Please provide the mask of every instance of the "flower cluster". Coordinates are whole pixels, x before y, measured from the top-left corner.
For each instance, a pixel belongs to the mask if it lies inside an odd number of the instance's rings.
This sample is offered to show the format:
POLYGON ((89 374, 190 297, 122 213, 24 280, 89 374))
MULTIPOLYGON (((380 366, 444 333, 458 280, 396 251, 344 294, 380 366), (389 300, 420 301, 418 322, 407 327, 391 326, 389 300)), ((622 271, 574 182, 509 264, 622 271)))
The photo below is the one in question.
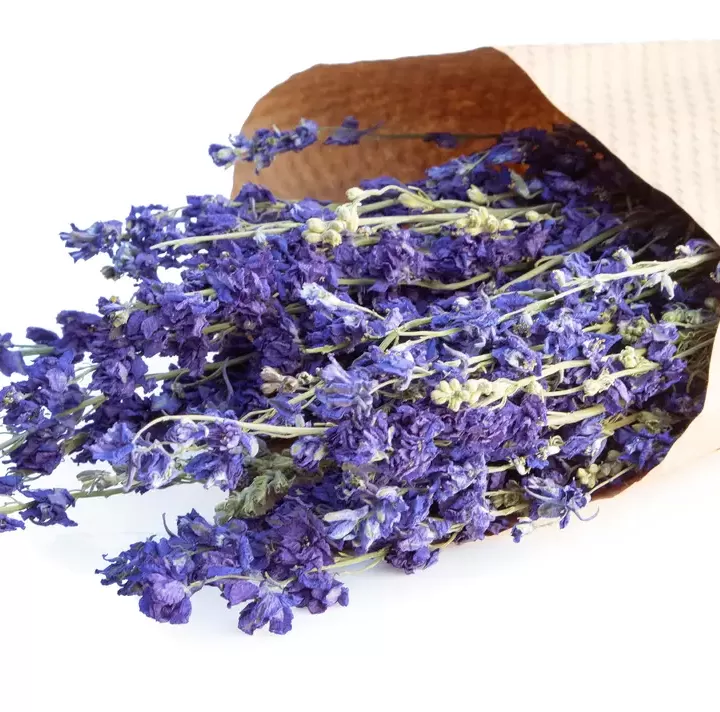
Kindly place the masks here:
MULTIPOLYGON (((132 208, 126 220, 102 222, 61 234, 74 259, 105 258, 105 276, 135 280, 133 299, 101 298, 96 313, 60 311, 57 329, 28 328, 26 345, 0 335, 0 371, 10 379, 0 392, 5 437, 0 448, 7 472, 0 477, 0 532, 22 529, 26 524, 75 526, 69 514, 78 499, 147 491, 194 483, 220 488, 226 496, 210 519, 194 511, 178 518, 174 533, 140 542, 106 561, 102 581, 139 600, 140 611, 159 621, 184 624, 191 614, 191 597, 204 587, 216 587, 229 606, 241 606, 237 626, 248 634, 266 625, 272 633, 287 633, 297 607, 316 614, 348 603, 348 590, 337 576, 352 568, 384 562, 409 574, 434 564, 444 546, 508 531, 518 541, 542 522, 584 519, 594 493, 629 483, 657 464, 702 406, 709 355, 720 311, 716 266, 720 257, 714 244, 660 195, 651 194, 577 127, 546 132, 532 129, 503 135, 486 151, 431 168, 423 179, 409 185, 390 178, 371 179, 349 189, 345 203, 281 200, 260 185, 246 184, 234 199, 192 195, 180 209, 154 205, 132 208), (85 465, 76 490, 36 486, 35 481, 51 476, 64 457, 85 465), (168 371, 152 372, 147 361, 159 355, 171 361, 168 371)), ((219 166, 246 159, 261 169, 282 152, 300 150, 318 140, 321 129, 307 120, 291 131, 263 130, 210 149, 219 166)), ((376 131, 347 118, 326 142, 347 146, 376 131)), ((451 146, 458 138, 435 132, 417 137, 451 146)))
POLYGON ((378 139, 418 139, 448 148, 455 147, 461 140, 481 138, 495 138, 494 135, 465 134, 461 135, 435 132, 420 134, 387 134, 378 133, 381 123, 361 130, 359 120, 350 116, 344 118, 339 127, 320 127, 313 121, 302 119, 296 128, 289 130, 281 130, 274 126, 270 129, 262 128, 250 136, 242 134, 228 136, 229 145, 211 143, 208 152, 215 165, 226 168, 238 161, 253 162, 257 173, 269 166, 278 155, 292 151, 298 152, 317 142, 321 133, 328 133, 327 137, 323 140, 324 145, 348 146, 358 144, 365 136, 372 136, 378 139))

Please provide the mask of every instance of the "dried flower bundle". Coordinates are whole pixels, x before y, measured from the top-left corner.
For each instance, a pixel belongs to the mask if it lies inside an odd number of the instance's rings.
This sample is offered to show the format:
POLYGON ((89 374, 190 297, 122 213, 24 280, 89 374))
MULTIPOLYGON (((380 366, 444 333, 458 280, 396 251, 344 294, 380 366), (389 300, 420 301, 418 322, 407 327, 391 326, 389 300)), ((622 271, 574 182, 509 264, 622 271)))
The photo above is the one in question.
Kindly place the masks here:
MULTIPOLYGON (((385 562, 410 574, 434 563, 443 547, 510 530, 517 541, 539 524, 594 516, 590 501, 596 492, 621 487, 656 465, 702 407, 709 355, 719 317, 718 248, 679 209, 641 184, 579 128, 569 127, 547 132, 531 129, 500 136, 489 150, 428 169, 425 179, 410 185, 382 176, 350 188, 342 205, 312 200, 284 201, 257 184, 247 184, 234 199, 192 195, 181 208, 133 207, 126 221, 101 222, 60 235, 76 261, 104 255, 106 277, 134 279, 137 291, 129 303, 101 297, 96 314, 60 311, 57 330, 28 328, 26 346, 0 336, 0 372, 14 379, 0 393, 7 437, 0 445, 8 469, 0 479, 0 532, 56 524, 74 526, 69 510, 78 500, 200 483, 227 492, 213 519, 194 511, 178 518, 174 532, 135 544, 107 561, 102 583, 119 585, 119 594, 139 596, 141 611, 158 621, 187 622, 193 594, 207 586, 217 588, 230 607, 241 604, 239 629, 288 632, 296 606, 318 613, 349 600, 342 570, 385 562), (35 485, 66 459, 88 464, 75 491, 35 485), (170 358, 167 372, 150 372, 148 358, 170 358)), ((322 130, 308 120, 291 131, 268 129, 209 148, 218 166, 251 160, 260 170, 285 151, 298 151, 319 140, 322 130)), ((329 144, 408 138, 450 146, 467 137, 436 133, 396 137, 348 119, 324 139, 329 144)))

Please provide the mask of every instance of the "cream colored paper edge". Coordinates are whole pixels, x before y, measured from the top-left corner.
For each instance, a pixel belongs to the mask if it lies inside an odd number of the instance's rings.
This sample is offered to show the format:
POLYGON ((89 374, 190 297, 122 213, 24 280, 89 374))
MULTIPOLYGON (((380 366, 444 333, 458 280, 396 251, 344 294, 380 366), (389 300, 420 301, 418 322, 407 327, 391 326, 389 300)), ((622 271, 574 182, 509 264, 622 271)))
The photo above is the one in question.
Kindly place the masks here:
MULTIPOLYGON (((634 172, 651 185, 669 196, 720 243, 720 41, 600 45, 531 46, 499 48, 524 69, 553 104, 596 137, 634 172)), ((669 455, 653 474, 677 472, 678 466, 685 468, 716 453, 720 447, 720 347, 716 340, 710 370, 710 381, 704 410, 672 448, 669 455)))
POLYGON ((529 74, 552 103, 589 131, 646 181, 672 198, 716 239, 720 241, 720 41, 633 44, 515 47, 501 49, 529 74))

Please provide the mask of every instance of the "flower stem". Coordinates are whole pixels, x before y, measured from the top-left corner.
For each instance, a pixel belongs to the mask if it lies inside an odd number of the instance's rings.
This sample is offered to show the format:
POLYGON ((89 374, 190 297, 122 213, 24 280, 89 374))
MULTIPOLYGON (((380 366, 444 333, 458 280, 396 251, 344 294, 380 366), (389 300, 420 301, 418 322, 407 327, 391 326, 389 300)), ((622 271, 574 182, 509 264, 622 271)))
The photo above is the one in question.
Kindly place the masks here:
POLYGON ((376 559, 384 557, 388 552, 388 547, 359 556, 336 560, 333 564, 323 567, 320 570, 326 571, 339 569, 376 559))
POLYGON ((600 405, 596 405, 584 409, 580 409, 571 413, 567 413, 552 411, 548 411, 547 416, 547 426, 553 429, 556 429, 565 425, 571 424, 603 414, 605 410, 604 406, 600 405))
POLYGON ((133 438, 136 442, 145 431, 162 422, 179 421, 233 423, 247 431, 270 435, 280 438, 290 438, 302 435, 322 434, 328 430, 330 426, 310 426, 306 427, 284 426, 279 426, 261 423, 254 423, 219 417, 195 414, 188 414, 184 415, 168 415, 159 417, 148 423, 139 430, 133 438))
MULTIPOLYGON (((111 489, 87 491, 83 490, 78 490, 70 491, 70 495, 76 500, 103 497, 107 498, 119 494, 127 493, 125 489, 121 487, 111 489)), ((32 505, 32 501, 25 503, 19 503, 3 507, 0 507, 0 514, 9 514, 24 510, 32 505)), ((183 484, 181 481, 175 484, 183 484)))

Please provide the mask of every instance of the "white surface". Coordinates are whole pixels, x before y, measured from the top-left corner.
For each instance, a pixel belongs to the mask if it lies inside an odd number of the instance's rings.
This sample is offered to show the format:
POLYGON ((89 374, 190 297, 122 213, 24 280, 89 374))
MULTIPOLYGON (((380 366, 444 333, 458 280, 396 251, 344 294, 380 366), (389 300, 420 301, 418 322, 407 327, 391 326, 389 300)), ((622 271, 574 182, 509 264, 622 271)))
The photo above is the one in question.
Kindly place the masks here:
MULTIPOLYGON (((162 626, 138 614, 136 599, 120 599, 92 573, 101 558, 158 529, 162 511, 174 516, 194 505, 209 514, 214 495, 198 489, 78 504, 78 529, 34 529, 0 538, 1 709, 69 708, 74 710, 244 708, 255 702, 259 709, 478 709, 504 701, 510 709, 714 709, 718 635, 717 537, 713 506, 720 496, 717 460, 685 472, 669 471, 605 504, 591 523, 573 522, 565 533, 545 529, 518 546, 505 537, 446 551, 435 568, 410 578, 381 568, 348 577, 352 605, 320 616, 298 615, 291 635, 246 637, 234 629, 236 616, 213 593, 198 596, 190 626, 162 626)), ((84 226, 97 219, 122 218, 132 203, 161 202, 178 205, 187 193, 228 192, 231 177, 210 165, 205 146, 237 129, 256 98, 287 75, 313 63, 468 49, 483 43, 547 42, 711 38, 715 23, 699 21, 690 2, 681 13, 647 15, 625 2, 621 13, 604 3, 602 15, 575 27, 562 3, 503 13, 498 5, 451 3, 425 11, 382 3, 323 8, 321 4, 237 3, 130 3, 14 3, 0 11, 0 103, 0 184, 2 204, 0 327, 21 336, 28 324, 50 326, 59 308, 92 309, 98 296, 113 291, 92 262, 74 266, 56 235, 72 221, 84 226)))

